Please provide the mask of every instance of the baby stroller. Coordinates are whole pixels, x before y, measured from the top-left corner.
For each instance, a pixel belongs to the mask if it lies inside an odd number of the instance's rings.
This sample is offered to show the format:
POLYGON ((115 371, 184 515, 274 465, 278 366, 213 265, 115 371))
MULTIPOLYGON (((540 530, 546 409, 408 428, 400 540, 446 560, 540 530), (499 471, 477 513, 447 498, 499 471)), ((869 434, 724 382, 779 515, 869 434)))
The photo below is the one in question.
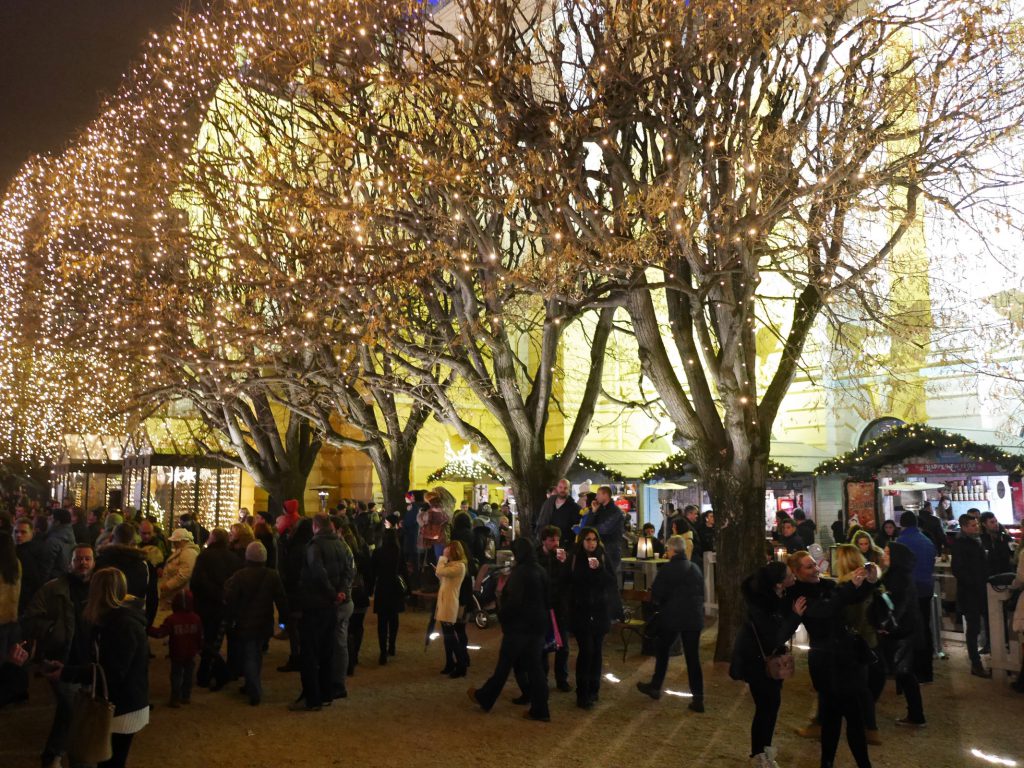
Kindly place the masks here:
POLYGON ((493 563, 483 563, 478 570, 473 589, 471 605, 468 618, 480 629, 486 629, 497 617, 498 600, 508 574, 509 568, 497 566, 493 563))

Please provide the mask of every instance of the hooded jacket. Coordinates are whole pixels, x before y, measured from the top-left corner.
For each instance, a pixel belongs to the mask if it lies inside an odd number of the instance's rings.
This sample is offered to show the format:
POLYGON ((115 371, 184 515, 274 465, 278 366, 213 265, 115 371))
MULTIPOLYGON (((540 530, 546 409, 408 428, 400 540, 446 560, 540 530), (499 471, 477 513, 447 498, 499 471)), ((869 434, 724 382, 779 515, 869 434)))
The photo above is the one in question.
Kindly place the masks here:
POLYGON ((801 619, 792 609, 792 604, 788 596, 778 596, 770 586, 762 584, 757 573, 745 579, 741 586, 741 593, 746 604, 748 621, 740 629, 734 646, 729 673, 733 679, 747 681, 767 679, 765 668, 766 661, 765 656, 782 653, 785 645, 796 631, 801 619))
POLYGON ((513 542, 513 551, 515 562, 502 593, 499 617, 503 632, 531 635, 545 635, 550 627, 550 598, 546 574, 536 560, 532 546, 527 539, 518 539, 513 542))
POLYGON ((320 609, 333 606, 339 593, 344 593, 346 602, 352 599, 351 591, 355 573, 354 558, 350 548, 333 530, 318 530, 306 546, 305 552, 306 560, 300 579, 305 607, 313 609, 320 609))
POLYGON ((247 562, 243 567, 228 578, 224 586, 224 598, 228 616, 234 619, 238 636, 243 639, 268 640, 274 632, 274 608, 276 604, 279 616, 287 615, 287 601, 284 588, 277 570, 266 567, 263 563, 247 562))

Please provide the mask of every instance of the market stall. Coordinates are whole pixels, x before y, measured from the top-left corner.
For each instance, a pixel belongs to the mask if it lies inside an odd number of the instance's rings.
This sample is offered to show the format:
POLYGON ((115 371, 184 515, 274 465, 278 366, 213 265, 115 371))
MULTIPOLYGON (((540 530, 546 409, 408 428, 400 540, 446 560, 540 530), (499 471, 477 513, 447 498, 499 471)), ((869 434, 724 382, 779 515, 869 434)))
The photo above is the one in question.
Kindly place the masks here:
POLYGON ((51 471, 51 497, 61 503, 70 498, 76 506, 85 510, 100 508, 119 509, 122 504, 122 457, 125 438, 108 435, 76 434, 64 434, 64 448, 51 471))

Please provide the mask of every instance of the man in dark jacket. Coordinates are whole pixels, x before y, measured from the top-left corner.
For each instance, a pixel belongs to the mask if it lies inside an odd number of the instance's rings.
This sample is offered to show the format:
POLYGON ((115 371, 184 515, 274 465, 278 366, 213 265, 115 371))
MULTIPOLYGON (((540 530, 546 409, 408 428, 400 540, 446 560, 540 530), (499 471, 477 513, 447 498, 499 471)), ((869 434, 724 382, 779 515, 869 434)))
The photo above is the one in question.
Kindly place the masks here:
POLYGON ((158 595, 155 588, 157 581, 151 565, 146 558, 145 553, 134 545, 134 529, 130 524, 122 523, 114 528, 110 543, 97 551, 95 569, 113 567, 121 571, 126 579, 128 594, 135 598, 133 605, 142 611, 148 618, 150 603, 154 610, 158 595))
POLYGON ((816 524, 812 521, 807 519, 806 514, 800 507, 793 509, 792 517, 796 525, 796 533, 808 548, 815 542, 816 528, 816 524))
POLYGON ((681 634, 692 698, 688 708, 695 712, 704 712, 703 679, 699 655, 700 635, 704 625, 704 580, 701 570, 687 559, 685 553, 685 539, 679 534, 670 538, 667 544, 670 562, 660 568, 651 587, 652 601, 657 610, 655 652, 656 660, 652 681, 637 683, 637 689, 654 699, 659 699, 667 670, 670 648, 681 634))
POLYGON ((551 525, 558 527, 560 531, 560 541, 569 542, 573 541, 572 528, 579 523, 580 506, 571 498, 571 487, 568 479, 562 478, 557 484, 553 494, 546 499, 542 505, 536 521, 536 532, 539 539, 545 527, 551 525))
POLYGON ((804 550, 807 546, 797 533, 797 529, 793 520, 787 516, 780 520, 777 540, 781 546, 785 547, 788 555, 804 550))
POLYGON ((922 533, 931 539, 936 548, 937 553, 941 554, 946 549, 946 537, 942 522, 933 513, 930 503, 926 503, 919 514, 919 527, 922 533))
MULTIPOLYGON (((74 546, 69 571, 48 582, 38 590, 22 620, 26 636, 38 642, 38 651, 42 658, 70 665, 88 664, 92 659, 89 625, 83 615, 89 592, 89 580, 94 568, 93 549, 87 545, 74 546)), ((60 765, 62 754, 67 751, 74 699, 78 686, 54 679, 51 683, 56 703, 53 723, 42 753, 42 765, 46 768, 60 765)))
POLYGON ((912 511, 904 511, 899 520, 901 530, 897 538, 898 543, 908 548, 914 557, 912 575, 922 627, 924 645, 920 652, 914 654, 915 673, 917 681, 930 683, 933 679, 933 658, 934 648, 931 625, 932 615, 932 598, 934 590, 934 565, 936 557, 936 547, 930 538, 922 533, 918 527, 918 518, 912 511))
POLYGON ((190 581, 190 588, 193 594, 194 609, 203 621, 203 648, 196 676, 196 684, 201 687, 209 687, 215 691, 223 687, 236 673, 230 669, 221 656, 220 650, 224 637, 224 584, 242 565, 237 555, 228 546, 229 535, 227 529, 215 528, 210 533, 207 546, 197 557, 190 581))
MULTIPOLYGON (((300 518, 295 516, 290 518, 286 513, 279 516, 276 523, 280 537, 278 541, 278 570, 285 588, 288 601, 288 613, 283 617, 289 640, 289 654, 286 664, 277 668, 279 672, 301 671, 301 634, 299 630, 301 611, 301 574, 305 560, 305 548, 313 536, 312 521, 308 518, 300 518)), ((285 501, 286 509, 289 502, 285 501)))
POLYGON ((983 668, 978 645, 982 618, 985 614, 987 597, 986 592, 988 572, 984 548, 980 539, 979 521, 971 515, 964 514, 959 517, 960 530, 951 547, 952 561, 952 570, 957 586, 957 608, 964 618, 967 649, 971 665, 971 674, 980 677, 990 677, 992 672, 983 668))
POLYGON ((526 681, 531 704, 524 716, 531 720, 549 721, 548 688, 542 665, 542 656, 545 638, 549 628, 550 593, 546 575, 543 569, 536 561, 534 550, 526 539, 516 539, 512 544, 515 565, 511 570, 502 595, 502 604, 499 615, 503 633, 497 664, 493 674, 480 689, 472 688, 468 690, 469 698, 486 712, 490 711, 501 692, 513 667, 519 666, 526 681))
POLYGON ((334 661, 338 620, 338 606, 350 601, 351 580, 354 575, 354 566, 351 552, 338 537, 328 515, 318 514, 313 519, 313 537, 306 546, 304 564, 299 579, 302 616, 300 622, 301 672, 303 695, 288 707, 294 711, 319 711, 325 702, 329 704, 335 697, 334 661), (343 582, 347 571, 349 575, 347 587, 343 582))
POLYGON ((13 536, 16 547, 16 553, 22 569, 18 614, 23 615, 35 593, 40 589, 47 580, 46 566, 46 553, 43 540, 34 538, 34 531, 32 523, 28 518, 19 518, 14 525, 13 536))
POLYGON ((245 554, 246 566, 233 574, 224 585, 224 596, 227 616, 234 621, 240 649, 242 674, 246 677, 244 690, 253 706, 259 705, 262 695, 261 675, 263 647, 273 634, 275 604, 279 615, 284 615, 288 605, 283 585, 276 570, 266 567, 267 557, 266 549, 261 542, 255 541, 247 546, 245 554))
POLYGON ((989 576, 1006 573, 1013 572, 1012 557, 1010 547, 1010 537, 999 522, 994 513, 987 511, 980 514, 981 536, 981 542, 986 552, 986 556, 989 576))
POLYGON ((73 550, 76 544, 74 532, 71 525, 71 515, 69 510, 64 508, 54 508, 51 513, 49 526, 45 540, 48 579, 58 578, 67 573, 73 550))
MULTIPOLYGON (((550 600, 563 642, 562 646, 554 652, 554 669, 557 689, 562 692, 568 692, 572 690, 568 680, 569 647, 567 634, 569 626, 569 607, 571 594, 571 566, 565 549, 560 546, 561 529, 553 524, 540 530, 541 545, 537 550, 538 562, 546 574, 550 591, 550 600)), ((545 676, 548 670, 550 653, 544 653, 543 664, 545 676)))

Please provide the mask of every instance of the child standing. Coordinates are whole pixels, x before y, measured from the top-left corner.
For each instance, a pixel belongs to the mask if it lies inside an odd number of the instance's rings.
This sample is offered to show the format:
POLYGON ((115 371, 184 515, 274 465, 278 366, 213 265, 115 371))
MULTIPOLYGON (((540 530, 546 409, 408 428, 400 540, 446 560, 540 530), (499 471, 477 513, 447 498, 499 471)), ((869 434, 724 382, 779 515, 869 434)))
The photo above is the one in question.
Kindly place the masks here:
POLYGON ((153 637, 168 637, 171 666, 170 676, 171 688, 170 707, 177 708, 182 703, 189 705, 190 701, 196 658, 202 648, 202 623, 198 614, 193 611, 191 591, 185 590, 175 595, 172 601, 172 612, 164 621, 160 627, 150 627, 148 633, 153 637))

